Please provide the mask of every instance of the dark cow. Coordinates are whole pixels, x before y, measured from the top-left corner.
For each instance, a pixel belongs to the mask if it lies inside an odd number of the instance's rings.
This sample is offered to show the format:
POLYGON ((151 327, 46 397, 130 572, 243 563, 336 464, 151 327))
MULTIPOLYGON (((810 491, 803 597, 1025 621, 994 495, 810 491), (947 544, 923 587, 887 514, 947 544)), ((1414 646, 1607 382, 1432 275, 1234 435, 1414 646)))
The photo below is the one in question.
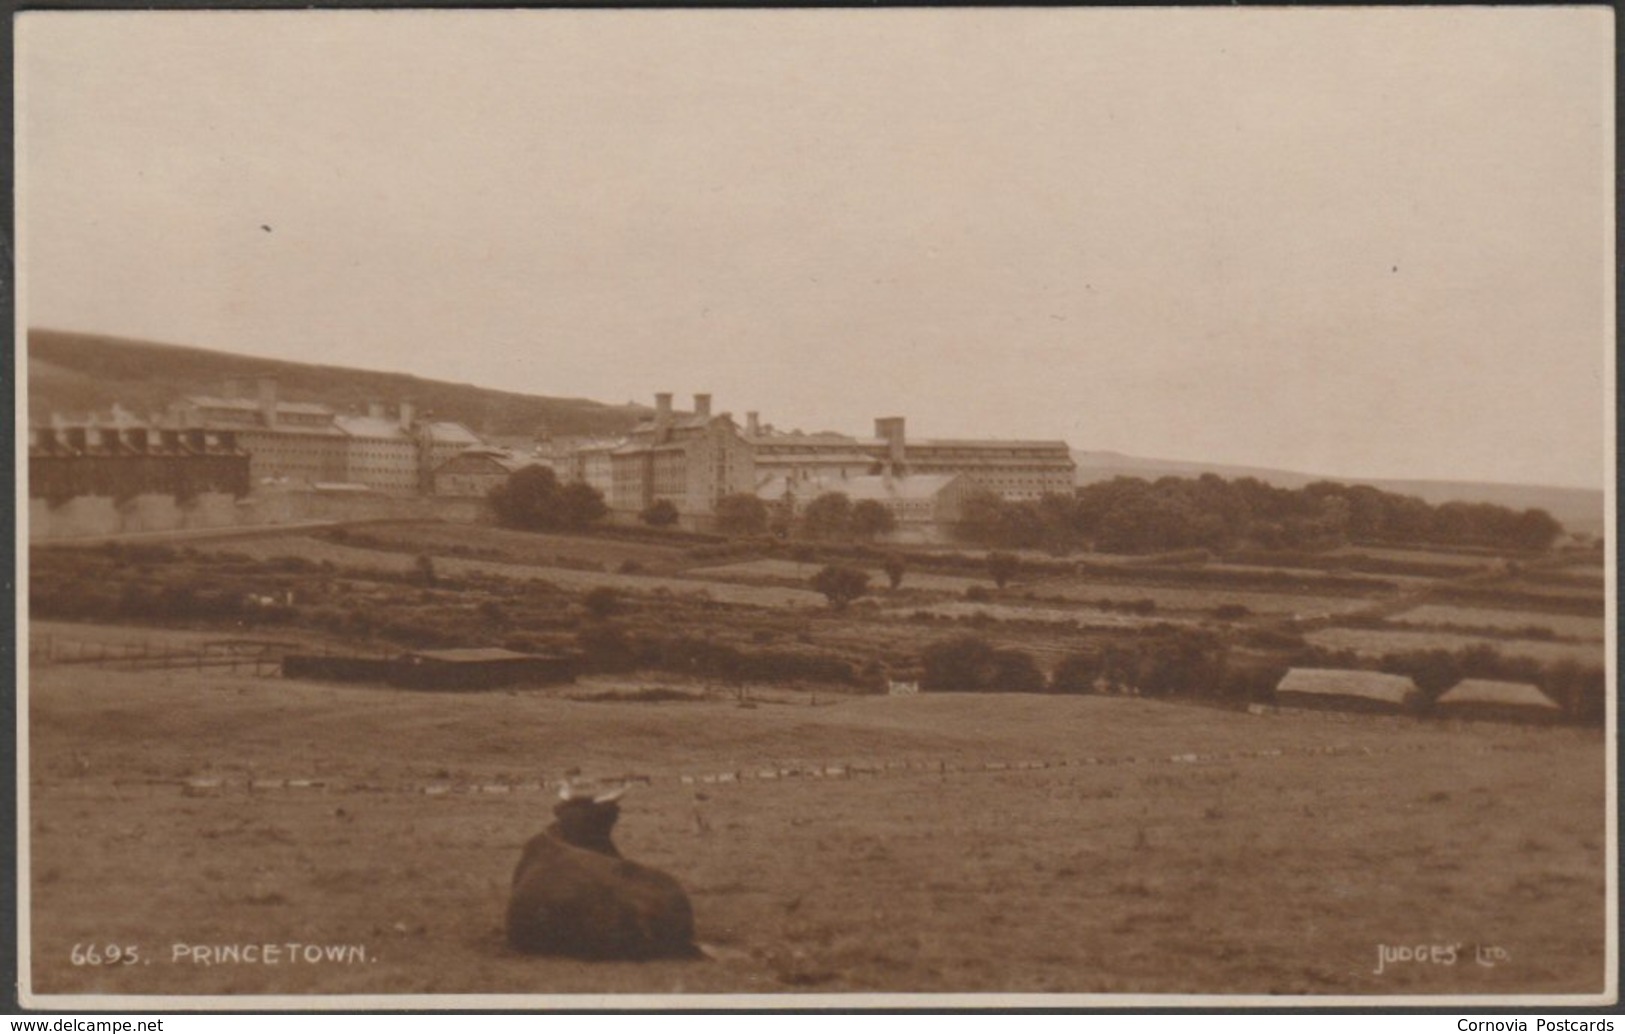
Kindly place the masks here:
POLYGON ((590 959, 702 958, 693 940, 693 917, 690 902, 678 882, 666 873, 623 859, 609 836, 619 814, 618 800, 624 789, 594 796, 579 795, 566 786, 554 811, 557 821, 527 843, 514 873, 506 918, 507 942, 519 952, 590 959))

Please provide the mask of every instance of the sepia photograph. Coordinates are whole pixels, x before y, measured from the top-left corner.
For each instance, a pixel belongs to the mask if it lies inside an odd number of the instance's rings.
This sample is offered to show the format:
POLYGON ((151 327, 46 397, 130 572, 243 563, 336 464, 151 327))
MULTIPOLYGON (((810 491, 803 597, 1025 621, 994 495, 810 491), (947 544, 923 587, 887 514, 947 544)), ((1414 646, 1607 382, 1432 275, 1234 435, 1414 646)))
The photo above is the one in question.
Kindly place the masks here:
POLYGON ((15 16, 18 919, 21 1003, 34 1009, 724 1009, 1595 1006, 1617 1002, 1614 14, 1607 6, 1426 8, 1041 8, 32 11, 15 16))

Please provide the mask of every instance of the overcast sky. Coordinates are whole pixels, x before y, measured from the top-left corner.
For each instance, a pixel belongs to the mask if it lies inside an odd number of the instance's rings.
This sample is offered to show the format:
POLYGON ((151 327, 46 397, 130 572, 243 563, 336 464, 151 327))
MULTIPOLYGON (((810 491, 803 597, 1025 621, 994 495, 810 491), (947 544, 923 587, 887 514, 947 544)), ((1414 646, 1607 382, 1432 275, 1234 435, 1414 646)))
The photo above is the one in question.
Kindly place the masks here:
POLYGON ((46 13, 21 15, 17 44, 24 319, 33 326, 102 332, 281 358, 406 372, 540 394, 649 402, 654 391, 713 391, 718 410, 758 410, 777 426, 868 433, 875 415, 906 414, 911 435, 1065 438, 1075 448, 1275 466, 1352 477, 1424 477, 1603 486, 1612 319, 1612 19, 1596 9, 554 11, 520 12, 46 13))

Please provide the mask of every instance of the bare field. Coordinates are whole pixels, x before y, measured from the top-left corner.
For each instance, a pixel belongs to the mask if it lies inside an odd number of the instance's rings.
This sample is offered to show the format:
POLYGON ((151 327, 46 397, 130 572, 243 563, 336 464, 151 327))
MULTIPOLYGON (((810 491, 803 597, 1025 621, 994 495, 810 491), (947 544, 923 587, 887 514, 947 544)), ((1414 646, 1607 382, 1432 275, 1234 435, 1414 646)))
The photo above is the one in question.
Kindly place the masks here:
MULTIPOLYGON (((749 579, 795 579, 804 581, 812 577, 823 564, 776 559, 758 559, 749 561, 691 569, 690 574, 696 577, 720 580, 749 579)), ((909 570, 904 575, 902 589, 961 594, 968 588, 975 586, 991 589, 994 581, 988 576, 978 577, 909 570)), ((865 568, 872 586, 883 586, 889 583, 882 568, 865 568)))
POLYGON ((1460 607, 1440 604, 1425 604, 1391 617, 1394 622, 1419 625, 1434 624, 1482 628, 1490 631, 1515 630, 1530 627, 1548 628, 1557 635, 1603 642, 1607 624, 1605 619, 1496 609, 1460 607))
POLYGON ((1492 646, 1503 655, 1511 657, 1528 657, 1544 663, 1569 660, 1602 668, 1606 653, 1602 643, 1572 643, 1522 639, 1490 638, 1447 632, 1341 628, 1334 627, 1311 632, 1304 637, 1313 644, 1333 649, 1350 649, 1361 655, 1376 657, 1389 652, 1436 649, 1455 650, 1478 645, 1492 646))
POLYGON ((1208 562, 1196 569, 1204 571, 1222 571, 1253 574, 1270 573, 1299 578, 1309 581, 1334 576, 1357 578, 1367 578, 1378 581, 1387 582, 1399 587, 1410 587, 1426 584, 1436 579, 1418 575, 1362 572, 1358 571, 1329 571, 1324 569, 1295 567, 1262 563, 1218 562, 1208 562))
POLYGON ((488 525, 460 525, 435 522, 405 522, 367 525, 355 529, 358 534, 404 549, 439 554, 460 549, 474 549, 502 554, 491 559, 545 567, 560 560, 587 563, 601 563, 612 569, 629 560, 665 572, 685 566, 684 546, 624 540, 595 536, 566 535, 514 530, 488 525))
POLYGON ((1061 623, 1076 622, 1080 628, 1091 628, 1121 630, 1165 624, 1181 624, 1190 622, 1161 616, 1143 616, 1109 613, 1087 608, 1065 609, 1024 603, 1019 601, 990 603, 953 601, 941 603, 891 608, 888 613, 900 616, 922 612, 949 619, 965 619, 983 615, 1001 621, 1041 621, 1061 623))
POLYGON ((1495 558, 1488 554, 1461 553, 1442 550, 1392 548, 1351 545, 1327 551, 1330 556, 1346 555, 1365 556, 1377 559, 1458 567, 1462 568, 1464 575, 1469 569, 1487 567, 1495 558))
MULTIPOLYGON (((489 575, 514 579, 541 579, 565 588, 588 589, 603 586, 634 592, 665 592, 675 594, 704 594, 715 601, 774 608, 823 605, 825 599, 814 591, 784 587, 754 586, 684 578, 591 571, 541 565, 476 560, 433 554, 436 571, 448 576, 489 575)), ((415 556, 410 552, 362 548, 304 536, 269 536, 261 538, 231 540, 215 552, 241 554, 265 561, 292 555, 316 562, 329 561, 341 567, 401 573, 414 570, 415 556)))
POLYGON ((135 673, 40 670, 31 687, 30 809, 34 991, 146 994, 982 991, 1351 994, 1599 992, 1603 984, 1605 821, 1603 738, 1581 730, 1242 714, 1123 698, 942 696, 846 699, 832 706, 588 703, 529 693, 434 695, 192 672, 135 673), (546 823, 550 796, 532 785, 578 766, 594 775, 640 772, 651 781, 627 797, 618 839, 627 855, 670 869, 691 889, 702 940, 718 948, 713 962, 593 965, 509 955, 499 927, 509 871, 522 841, 546 823), (365 963, 199 966, 172 961, 175 944, 289 943, 364 946, 365 963), (844 778, 750 779, 762 768, 889 762, 935 767, 844 778), (1376 967, 1378 944, 1464 944, 1461 964, 1376 967), (137 945, 149 965, 74 967, 72 946, 90 941, 137 945), (1492 969, 1471 964, 1472 945, 1503 947, 1511 960, 1492 969), (1045 762, 1053 768, 954 772, 950 766, 1045 762), (746 779, 689 786, 680 777, 736 772, 746 779))
POLYGON ((1345 613, 1370 606, 1374 600, 1368 598, 1327 596, 1218 588, 1189 588, 1094 582, 1081 578, 1059 577, 1032 582, 1022 587, 1039 595, 1054 596, 1078 602, 1105 600, 1128 602, 1143 599, 1153 600, 1159 609, 1178 610, 1208 610, 1225 604, 1241 604, 1256 614, 1292 616, 1303 618, 1345 613))

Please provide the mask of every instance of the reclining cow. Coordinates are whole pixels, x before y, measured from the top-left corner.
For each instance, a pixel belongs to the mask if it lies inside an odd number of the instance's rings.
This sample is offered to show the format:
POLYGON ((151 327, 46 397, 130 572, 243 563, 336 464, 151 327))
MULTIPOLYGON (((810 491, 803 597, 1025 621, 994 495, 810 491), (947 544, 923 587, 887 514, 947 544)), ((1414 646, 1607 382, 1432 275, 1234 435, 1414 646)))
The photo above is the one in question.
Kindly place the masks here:
POLYGON ((594 796, 580 793, 566 785, 554 810, 556 821, 526 844, 514 873, 506 918, 507 942, 519 952, 590 959, 702 958, 694 942, 692 908, 679 883, 667 874, 622 858, 610 837, 625 788, 594 796))

